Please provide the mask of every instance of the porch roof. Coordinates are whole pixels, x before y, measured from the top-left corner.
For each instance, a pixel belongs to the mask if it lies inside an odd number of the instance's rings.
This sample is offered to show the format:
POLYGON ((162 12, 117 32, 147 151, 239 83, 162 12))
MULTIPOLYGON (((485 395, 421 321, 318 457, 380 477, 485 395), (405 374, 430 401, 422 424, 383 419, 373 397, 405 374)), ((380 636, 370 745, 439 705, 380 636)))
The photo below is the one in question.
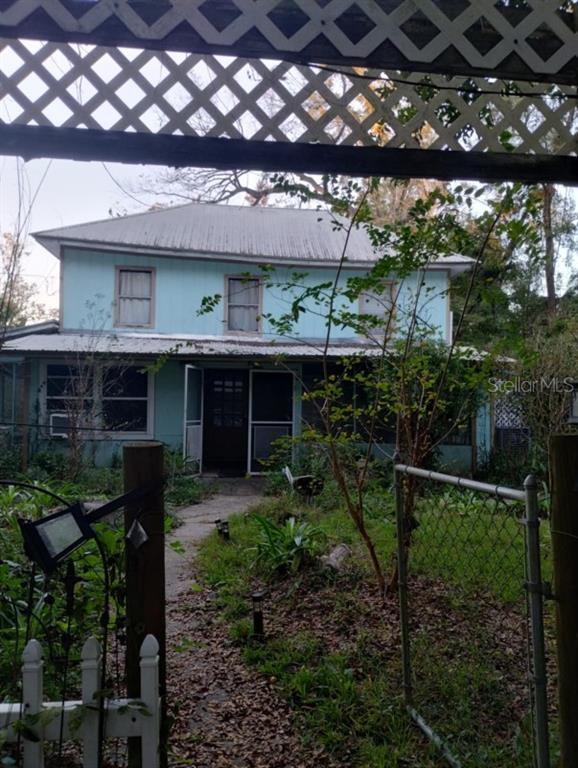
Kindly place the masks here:
MULTIPOLYGON (((238 358, 243 359, 284 357, 297 360, 323 357, 324 343, 319 339, 301 339, 294 341, 283 339, 265 339, 260 336, 218 336, 185 334, 174 336, 155 334, 129 333, 118 334, 110 333, 75 333, 34 334, 6 340, 2 348, 3 355, 12 354, 38 356, 82 355, 152 357, 167 355, 184 359, 197 357, 218 358, 238 358)), ((357 355, 376 357, 382 354, 380 345, 370 340, 347 339, 330 343, 327 356, 337 358, 357 355)), ((485 358, 487 353, 469 346, 459 345, 455 350, 463 357, 475 362, 485 358)), ((501 362, 512 362, 511 358, 499 357, 501 362)))
MULTIPOLYGON (((182 358, 203 357, 217 358, 222 357, 252 358, 289 357, 295 359, 303 359, 321 357, 323 353, 323 341, 318 339, 294 341, 266 339, 260 337, 240 337, 184 335, 174 336, 130 333, 114 334, 59 333, 47 335, 34 334, 6 341, 2 352, 45 356, 54 355, 84 355, 156 357, 163 355, 174 355, 182 358)), ((348 340, 332 343, 328 350, 329 357, 381 354, 378 346, 369 342, 348 340)))

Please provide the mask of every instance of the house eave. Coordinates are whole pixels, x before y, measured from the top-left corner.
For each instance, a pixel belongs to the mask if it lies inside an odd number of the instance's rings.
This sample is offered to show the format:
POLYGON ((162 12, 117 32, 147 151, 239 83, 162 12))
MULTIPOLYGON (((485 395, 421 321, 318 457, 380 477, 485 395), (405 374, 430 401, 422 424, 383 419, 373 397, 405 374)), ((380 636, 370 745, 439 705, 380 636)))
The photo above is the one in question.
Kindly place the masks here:
MULTIPOLYGON (((64 249, 73 249, 80 251, 97 251, 122 255, 141 255, 149 257, 181 259, 191 261, 210 261, 291 267, 295 269, 312 268, 322 268, 331 269, 339 266, 340 261, 312 259, 299 261, 267 254, 212 252, 193 252, 177 249, 96 241, 59 238, 53 238, 43 235, 34 235, 36 241, 60 260, 64 249)), ((457 275, 471 268, 473 260, 466 257, 461 260, 432 262, 422 268, 428 271, 446 271, 452 275, 457 275)), ((348 270, 368 270, 375 266, 376 260, 357 260, 353 261, 345 259, 342 268, 348 270)))

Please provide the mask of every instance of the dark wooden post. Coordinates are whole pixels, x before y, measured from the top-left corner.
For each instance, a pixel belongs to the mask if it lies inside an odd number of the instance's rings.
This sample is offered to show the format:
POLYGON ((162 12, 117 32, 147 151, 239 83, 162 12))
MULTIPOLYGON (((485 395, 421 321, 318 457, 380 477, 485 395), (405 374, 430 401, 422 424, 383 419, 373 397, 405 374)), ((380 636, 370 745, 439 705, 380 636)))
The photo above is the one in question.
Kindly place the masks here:
MULTIPOLYGON (((149 539, 137 548, 128 540, 126 546, 126 602, 127 624, 126 667, 128 697, 139 699, 140 695, 140 647, 147 633, 153 634, 159 642, 159 669, 160 693, 163 698, 163 733, 164 729, 166 705, 166 656, 165 609, 164 495, 162 486, 163 472, 163 445, 152 441, 125 445, 123 450, 124 484, 125 492, 145 486, 158 483, 158 489, 150 493, 147 497, 125 507, 125 533, 129 532, 135 520, 139 522, 149 539)), ((140 768, 142 763, 140 739, 129 739, 129 768, 140 768)), ((161 737, 161 765, 166 765, 166 755, 161 737)))
POLYGON ((578 435, 558 435, 552 437, 550 443, 551 520, 554 574, 553 584, 556 608, 559 708, 561 759, 560 768, 577 768, 578 764, 578 543, 578 435))

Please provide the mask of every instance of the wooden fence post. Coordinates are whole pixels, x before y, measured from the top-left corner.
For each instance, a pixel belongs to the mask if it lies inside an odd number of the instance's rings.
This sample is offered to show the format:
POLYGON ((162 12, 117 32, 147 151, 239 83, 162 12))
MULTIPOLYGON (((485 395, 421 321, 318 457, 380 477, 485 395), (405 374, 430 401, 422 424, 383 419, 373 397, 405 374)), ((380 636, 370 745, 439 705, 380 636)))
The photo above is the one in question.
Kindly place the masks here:
POLYGON ((556 610, 559 710, 561 760, 560 768, 576 768, 578 764, 578 542, 578 435, 566 435, 551 436, 550 445, 551 520, 554 575, 553 582, 556 610))
MULTIPOLYGON (((23 704, 22 713, 24 717, 37 714, 42 711, 43 693, 43 672, 42 649, 38 641, 32 639, 27 644, 22 655, 22 688, 23 704)), ((40 741, 34 742, 23 737, 23 768, 44 768, 44 755, 42 734, 40 734, 40 741)))
MULTIPOLYGON (((163 714, 166 706, 165 574, 163 468, 163 444, 154 442, 126 444, 123 451, 124 481, 125 492, 145 486, 158 483, 158 487, 145 498, 125 506, 125 531, 127 535, 135 521, 141 525, 148 539, 137 548, 127 540, 126 553, 126 585, 127 639, 126 656, 127 690, 128 697, 137 699, 141 696, 140 673, 140 650, 146 636, 150 634, 157 639, 159 646, 159 683, 163 714)), ((129 768, 142 768, 141 738, 130 738, 129 743, 129 768)), ((166 765, 166 757, 161 744, 161 765, 166 765)), ((161 715, 163 729, 167 720, 161 715)))
MULTIPOLYGON (((97 639, 91 636, 85 643, 82 649, 81 658, 82 682, 82 703, 85 707, 90 704, 95 705, 95 694, 101 689, 101 649, 97 639)), ((82 727, 83 751, 83 768, 100 768, 98 763, 99 757, 99 712, 92 709, 84 709, 82 727)))

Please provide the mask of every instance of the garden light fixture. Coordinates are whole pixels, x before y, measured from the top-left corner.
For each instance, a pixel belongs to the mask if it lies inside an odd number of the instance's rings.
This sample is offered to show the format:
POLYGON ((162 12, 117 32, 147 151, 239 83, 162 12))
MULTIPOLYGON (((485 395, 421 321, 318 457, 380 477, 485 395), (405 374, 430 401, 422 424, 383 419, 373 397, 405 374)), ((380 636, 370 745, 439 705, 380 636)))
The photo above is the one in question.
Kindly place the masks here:
POLYGON ((219 536, 226 540, 230 540, 230 532, 229 525, 228 521, 224 521, 220 519, 216 519, 214 522, 219 536))
POLYGON ((252 593, 253 611, 253 636, 256 641, 263 642, 265 639, 263 612, 263 601, 267 593, 266 590, 259 590, 252 593))
POLYGON ((89 518, 82 504, 78 503, 33 522, 19 519, 19 523, 25 545, 25 550, 28 557, 39 565, 46 573, 50 573, 84 542, 93 536, 89 518))
MULTIPOLYGON (((127 504, 135 502, 151 493, 156 487, 147 486, 129 492, 87 513, 83 503, 77 503, 34 521, 19 519, 18 521, 24 541, 25 552, 30 559, 39 565, 44 572, 51 573, 81 545, 95 536, 92 525, 103 519, 127 504)), ((140 540, 139 546, 145 542, 140 540)), ((136 537, 134 531, 131 537, 136 537)))

